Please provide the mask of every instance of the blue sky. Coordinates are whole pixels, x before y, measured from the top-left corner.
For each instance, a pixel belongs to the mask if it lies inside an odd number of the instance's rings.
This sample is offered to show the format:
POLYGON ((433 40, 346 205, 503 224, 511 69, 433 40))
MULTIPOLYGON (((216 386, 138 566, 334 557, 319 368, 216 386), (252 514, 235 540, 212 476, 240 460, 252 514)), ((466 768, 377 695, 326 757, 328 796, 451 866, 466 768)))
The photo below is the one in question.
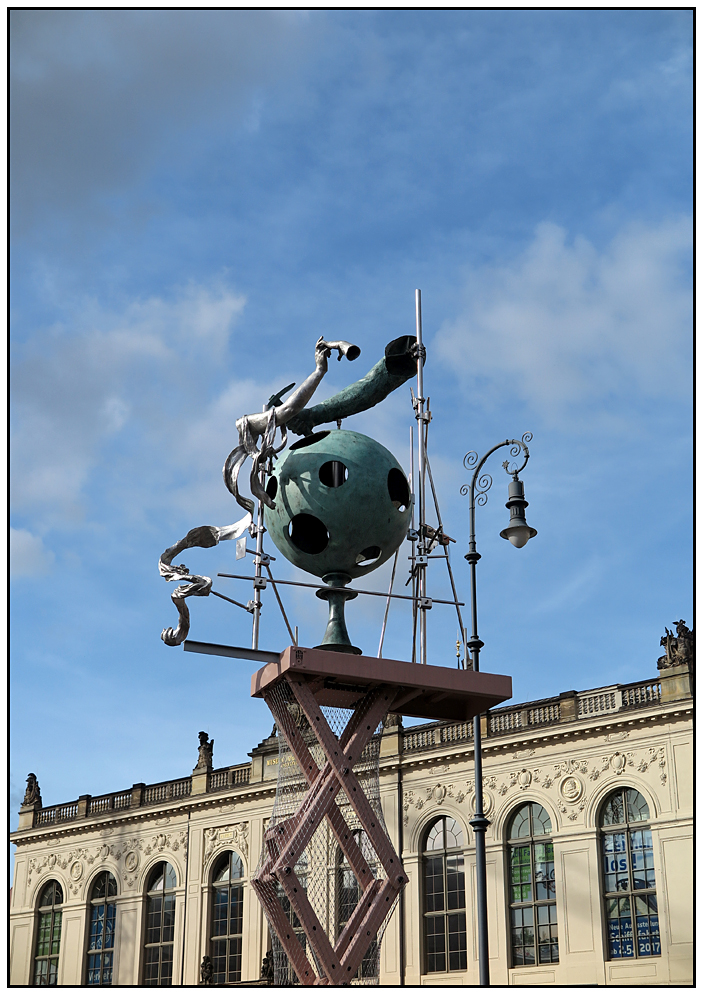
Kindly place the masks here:
MULTIPOLYGON (((177 617, 157 567, 158 555, 195 525, 234 522, 239 511, 221 481, 222 463, 236 442, 235 419, 258 409, 273 391, 310 373, 317 336, 353 341, 363 350, 355 364, 334 363, 315 397, 320 400, 368 371, 392 338, 414 332, 414 288, 422 288, 428 357, 424 380, 433 413, 430 454, 461 596, 468 597, 464 453, 532 430, 531 460, 523 475, 537 538, 519 552, 497 536, 508 520, 501 453, 487 467, 496 482, 477 518, 482 668, 513 675, 516 701, 655 676, 664 626, 691 615, 691 11, 665 10, 312 11, 22 10, 12 11, 12 803, 19 807, 27 771, 37 772, 45 804, 184 775, 195 765, 200 728, 215 738, 215 765, 239 762, 272 727, 264 704, 249 699, 250 664, 167 649, 158 636, 177 617)), ((251 616, 214 598, 191 601, 193 639, 249 645, 251 616)), ((381 407, 346 423, 381 440, 408 467, 409 393, 402 388, 381 407)), ((306 646, 320 642, 325 608, 309 593, 287 588, 284 598, 306 646)), ((384 601, 358 598, 347 610, 352 641, 375 654, 384 601)), ((435 606, 429 617, 431 663, 453 665, 457 622, 450 609, 435 606)), ((233 543, 182 557, 194 572, 235 571, 233 543)), ((409 612, 393 605, 385 653, 402 659, 410 655, 409 612)), ((284 647, 285 629, 270 594, 263 617, 262 646, 284 647)), ((446 598, 448 584, 437 565, 429 579, 430 594, 446 598)), ((246 601, 247 584, 220 580, 217 589, 246 601)), ((367 580, 380 589, 388 584, 389 564, 367 580)), ((304 578, 279 557, 277 574, 304 578)))

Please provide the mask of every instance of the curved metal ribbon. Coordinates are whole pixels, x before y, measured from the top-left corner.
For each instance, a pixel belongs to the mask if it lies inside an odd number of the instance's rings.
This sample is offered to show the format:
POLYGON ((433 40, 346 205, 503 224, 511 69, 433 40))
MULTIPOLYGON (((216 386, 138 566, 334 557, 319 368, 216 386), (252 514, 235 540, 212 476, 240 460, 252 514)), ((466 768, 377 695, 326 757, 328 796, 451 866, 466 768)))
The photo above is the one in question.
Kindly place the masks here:
POLYGON ((170 595, 178 611, 179 621, 176 629, 168 627, 163 630, 161 636, 163 642, 169 646, 178 646, 186 639, 190 626, 190 615, 185 599, 191 596, 209 596, 212 586, 212 581, 210 577, 191 574, 185 564, 172 565, 173 558, 186 549, 195 547, 210 548, 225 540, 236 539, 249 529, 253 518, 249 512, 243 518, 232 524, 224 527, 200 526, 190 530, 184 538, 166 550, 159 559, 159 573, 167 581, 178 581, 182 582, 170 595))

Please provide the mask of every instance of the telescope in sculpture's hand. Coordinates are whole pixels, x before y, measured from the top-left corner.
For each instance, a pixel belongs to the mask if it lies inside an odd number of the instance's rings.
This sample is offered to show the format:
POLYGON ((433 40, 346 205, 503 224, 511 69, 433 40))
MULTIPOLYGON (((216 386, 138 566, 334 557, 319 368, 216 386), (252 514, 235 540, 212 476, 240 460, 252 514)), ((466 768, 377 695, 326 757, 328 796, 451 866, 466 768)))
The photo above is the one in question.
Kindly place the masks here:
POLYGON ((317 425, 339 420, 372 408, 381 402, 392 392, 416 374, 418 357, 425 363, 425 348, 412 336, 402 336, 386 345, 384 357, 361 379, 345 388, 329 399, 311 408, 305 408, 287 421, 287 428, 299 435, 309 435, 317 425))

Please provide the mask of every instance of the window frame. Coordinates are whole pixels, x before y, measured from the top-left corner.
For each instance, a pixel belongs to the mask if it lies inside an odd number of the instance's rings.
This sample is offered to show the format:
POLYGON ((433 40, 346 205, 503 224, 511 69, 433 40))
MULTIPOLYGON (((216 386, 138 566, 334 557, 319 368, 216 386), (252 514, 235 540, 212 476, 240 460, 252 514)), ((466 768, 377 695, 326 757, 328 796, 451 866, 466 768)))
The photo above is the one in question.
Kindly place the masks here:
POLYGON ((422 835, 420 879, 421 898, 420 911, 422 923, 422 966, 424 975, 438 977, 455 973, 466 973, 469 964, 465 859, 467 850, 467 838, 466 829, 458 817, 442 812, 426 825, 422 835), (441 858, 442 864, 443 892, 443 910, 429 910, 426 867, 430 858, 441 858), (428 925, 431 918, 443 917, 445 967, 441 969, 430 969, 430 961, 428 925), (461 873, 463 904, 453 909, 448 909, 448 858, 460 858, 456 872, 458 879, 461 873), (458 947, 459 967, 450 967, 450 958, 453 953, 450 947, 450 918, 455 915, 465 920, 463 929, 458 925, 457 936, 464 936, 464 947, 458 947), (462 843, 454 847, 447 847, 447 823, 454 824, 462 833, 462 843), (442 847, 428 849, 428 841, 433 829, 442 823, 442 847))
POLYGON ((164 858, 150 867, 145 878, 143 933, 140 963, 140 986, 156 986, 173 985, 176 948, 176 912, 177 908, 176 897, 178 886, 178 875, 174 866, 164 858), (162 904, 160 914, 160 940, 156 942, 148 942, 149 930, 149 918, 150 914, 149 903, 150 898, 156 898, 159 893, 162 897, 162 904), (173 911, 173 936, 171 940, 164 941, 162 936, 164 928, 165 900, 167 896, 174 896, 173 911), (146 982, 147 958, 147 952, 159 948, 157 982, 146 982), (162 950, 171 946, 171 977, 168 983, 162 982, 162 950), (162 873, 164 885, 160 890, 150 889, 148 884, 153 881, 159 868, 163 869, 162 873), (176 885, 165 889, 166 877, 168 867, 172 870, 176 885))
MULTIPOLYGON (((661 910, 658 905, 654 858, 656 850, 653 846, 651 804, 639 790, 630 785, 622 785, 610 790, 604 797, 599 805, 597 822, 598 838, 599 879, 601 894, 601 908, 603 916, 604 961, 626 964, 662 956, 661 910), (627 901, 629 906, 632 955, 612 954, 612 940, 610 922, 614 919, 609 914, 609 904, 615 901, 620 903, 627 901), (615 836, 622 833, 625 839, 626 868, 614 868, 611 874, 627 871, 628 889, 617 889, 607 892, 607 880, 606 860, 607 853, 621 853, 617 851, 606 852, 605 845, 606 836, 615 836), (645 856, 642 872, 652 871, 653 884, 640 889, 635 887, 634 877, 632 835, 644 831, 649 835, 652 866, 648 869, 645 856), (649 920, 648 943, 653 946, 652 918, 656 918, 658 951, 639 954, 637 898, 653 897, 655 911, 647 899, 648 912, 644 914, 649 920), (603 823, 605 810, 620 793, 625 821, 620 823, 603 823), (644 802, 648 815, 642 819, 629 820, 629 808, 627 796, 629 792, 635 793, 644 802)), ((619 933, 619 947, 624 943, 624 937, 619 933)), ((617 914, 616 920, 619 924, 622 918, 617 914)))
POLYGON ((63 925, 64 889, 58 879, 52 878, 45 882, 37 894, 37 904, 35 908, 35 933, 34 952, 32 963, 30 986, 58 986, 59 965, 63 925), (49 926, 49 953, 41 955, 37 951, 41 938, 42 920, 48 913, 50 917, 49 926), (55 963, 54 983, 37 981, 37 967, 39 962, 47 962, 47 968, 46 978, 51 979, 50 970, 51 964, 55 963), (56 954, 52 952, 57 911, 60 917, 58 943, 56 954), (50 886, 53 887, 52 896, 51 906, 41 905, 42 901, 50 886), (57 888, 61 897, 60 902, 56 903, 56 894, 57 888))
MULTIPOLYGON (((530 798, 511 808, 505 823, 504 845, 506 876, 507 951, 507 962, 510 968, 538 968, 560 964, 560 948, 557 909, 557 896, 554 853, 554 830, 553 819, 548 809, 541 803, 530 798), (531 900, 514 900, 513 888, 515 884, 522 885, 513 881, 512 850, 519 847, 528 847, 530 859, 531 900), (534 960, 530 962, 517 960, 514 942, 514 930, 524 930, 532 927, 534 960), (548 898, 538 898, 537 891, 536 865, 552 863, 552 887, 552 896, 549 896, 551 885, 547 885, 548 898), (529 834, 521 837, 510 837, 514 822, 521 811, 528 808, 529 834), (549 832, 535 834, 534 827, 535 808, 543 811, 549 823, 549 832), (551 859, 536 860, 535 845, 549 844, 552 850, 551 859), (525 914, 521 912, 522 924, 514 924, 515 912, 520 911, 530 910, 532 922, 528 924, 523 920, 525 914), (551 927, 548 942, 541 944, 539 938, 539 927, 551 927), (550 960, 540 960, 540 948, 549 948, 550 960), (540 923, 540 909, 547 909, 547 921, 540 923), (557 947, 557 957, 553 958, 553 947, 557 947)), ((523 953, 531 945, 521 944, 523 953)))
MULTIPOLYGON (((117 901, 117 877, 108 869, 103 869, 93 878, 88 893, 88 928, 86 932, 86 947, 84 963, 85 980, 83 984, 87 987, 93 985, 113 985, 114 959, 116 948, 116 935, 117 919, 116 915, 117 901), (106 907, 102 924, 106 923, 109 905, 114 907, 114 913, 112 933, 112 945, 109 949, 102 946, 98 948, 91 948, 91 929, 93 921, 93 909, 101 905, 106 907), (89 960, 97 954, 99 955, 99 983, 90 983, 89 978, 91 970, 89 960), (104 956, 107 952, 111 955, 110 974, 110 982, 103 983, 104 963, 104 956), (93 893, 101 877, 105 877, 105 896, 100 898, 93 899, 93 893), (115 891, 112 895, 109 891, 110 879, 114 882, 115 891)), ((105 936, 104 925, 100 938, 105 936)))
MULTIPOLYGON (((209 876, 208 901, 208 926, 207 941, 208 953, 213 965, 213 984, 229 984, 242 981, 242 967, 244 955, 244 911, 246 878, 244 861, 241 855, 235 849, 228 849, 218 853, 212 863, 209 876), (223 859, 227 854, 230 871, 230 876, 227 881, 228 897, 227 907, 228 911, 227 919, 228 927, 230 923, 231 893, 233 888, 241 890, 240 900, 241 914, 241 932, 237 934, 228 933, 215 936, 213 932, 214 918, 215 890, 224 886, 216 884, 215 877, 221 868, 223 859), (215 978, 216 972, 214 946, 217 941, 226 941, 226 966, 231 955, 230 950, 230 941, 240 939, 238 979, 216 983, 215 978), (232 871, 233 857, 239 861, 242 874, 239 879, 232 879, 232 871)), ((227 966, 224 974, 227 976, 228 972, 227 966)))

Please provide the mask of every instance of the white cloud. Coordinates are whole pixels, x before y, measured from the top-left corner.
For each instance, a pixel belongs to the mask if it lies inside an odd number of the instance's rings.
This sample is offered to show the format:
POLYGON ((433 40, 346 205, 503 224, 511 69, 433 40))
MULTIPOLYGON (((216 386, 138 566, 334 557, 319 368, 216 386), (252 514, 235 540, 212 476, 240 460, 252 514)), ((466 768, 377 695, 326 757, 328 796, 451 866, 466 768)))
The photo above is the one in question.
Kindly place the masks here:
POLYGON ((175 442, 180 435, 176 423, 184 404, 197 416, 202 379, 208 380, 223 362, 230 333, 245 304, 245 298, 224 287, 209 288, 191 285, 169 300, 155 298, 131 303, 121 315, 98 311, 90 301, 72 314, 73 330, 60 326, 34 336, 20 352, 13 372, 12 495, 15 510, 40 515, 44 527, 81 520, 84 489, 101 458, 101 449, 109 438, 134 429, 140 456, 154 462, 166 426, 175 442))
POLYGON ((581 405, 609 401, 617 409, 625 398, 654 399, 673 394, 687 397, 691 336, 691 304, 687 264, 692 241, 689 219, 677 219, 653 228, 635 224, 620 232, 602 252, 581 236, 569 242, 565 230, 551 223, 541 223, 529 247, 508 265, 488 266, 469 275, 466 292, 467 304, 459 318, 442 326, 435 343, 448 365, 469 381, 471 392, 487 400, 510 389, 546 418, 563 419, 570 410, 582 417, 581 405))
POLYGON ((10 572, 12 577, 34 577, 48 573, 54 562, 54 553, 45 547, 41 538, 24 529, 17 529, 10 527, 10 572))

